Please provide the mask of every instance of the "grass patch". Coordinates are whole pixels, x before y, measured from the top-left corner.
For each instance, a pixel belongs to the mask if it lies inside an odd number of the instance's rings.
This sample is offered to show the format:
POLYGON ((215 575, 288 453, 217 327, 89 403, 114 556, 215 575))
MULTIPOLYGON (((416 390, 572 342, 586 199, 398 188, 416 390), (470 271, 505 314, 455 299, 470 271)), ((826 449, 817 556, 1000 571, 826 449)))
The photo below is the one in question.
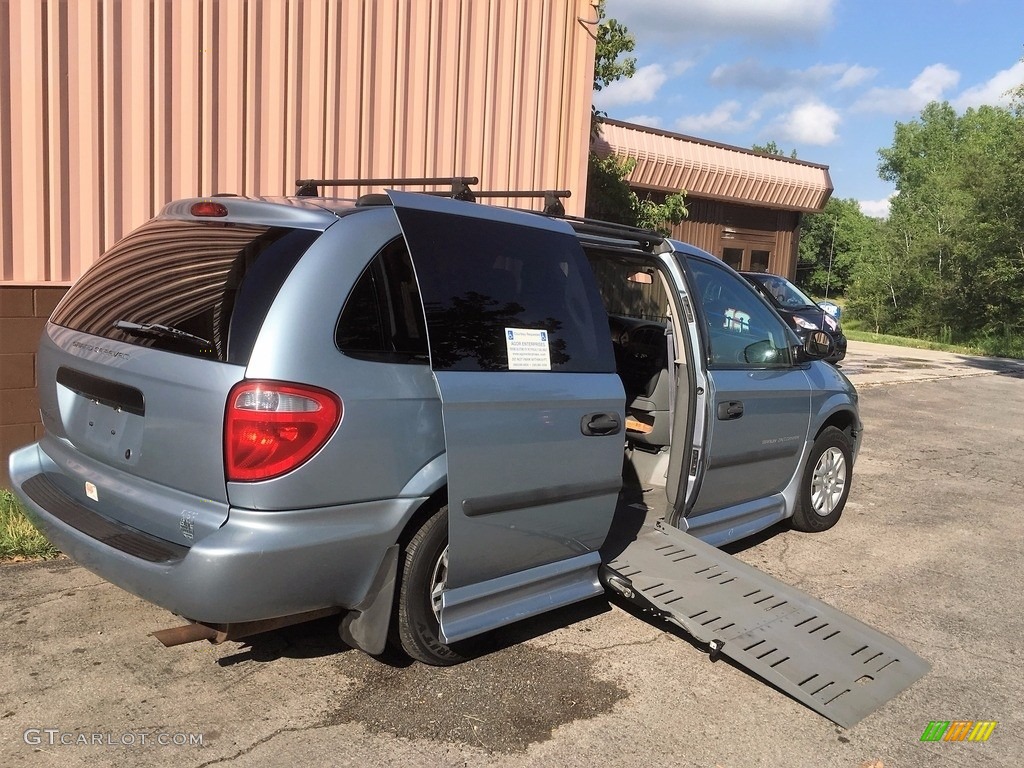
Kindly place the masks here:
POLYGON ((1024 352, 1019 345, 1011 344, 997 344, 987 343, 983 340, 973 344, 954 344, 928 340, 880 334, 852 329, 844 324, 844 335, 853 340, 913 348, 948 352, 956 354, 979 356, 988 356, 1024 359, 1024 352))
POLYGON ((972 355, 983 355, 984 353, 978 348, 966 345, 949 344, 919 339, 881 334, 844 328, 844 333, 848 339, 897 346, 972 355))
POLYGON ((0 560, 11 561, 50 559, 60 555, 59 551, 30 523, 13 493, 5 489, 0 489, 0 560))

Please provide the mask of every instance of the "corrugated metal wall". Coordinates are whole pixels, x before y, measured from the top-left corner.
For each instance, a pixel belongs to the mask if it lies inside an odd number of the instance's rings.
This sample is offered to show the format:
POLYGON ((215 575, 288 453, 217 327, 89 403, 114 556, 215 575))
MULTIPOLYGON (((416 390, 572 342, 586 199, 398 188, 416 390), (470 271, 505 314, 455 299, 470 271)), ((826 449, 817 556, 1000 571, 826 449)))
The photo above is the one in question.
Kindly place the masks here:
MULTIPOLYGON (((225 192, 253 195, 293 194, 299 177, 350 177, 479 175, 482 189, 570 188, 567 212, 583 214, 594 48, 590 0, 55 0, 0 0, 0 281, 65 281, 77 278, 105 248, 175 198, 225 192)), ((521 199, 508 204, 537 208, 536 201, 521 199)))
POLYGON ((740 202, 768 208, 811 212, 821 210, 831 195, 833 188, 827 166, 730 146, 634 124, 607 119, 602 121, 600 137, 594 143, 594 151, 603 156, 612 153, 621 158, 630 158, 636 162, 628 178, 629 183, 640 187, 670 192, 682 189, 704 198, 740 202))

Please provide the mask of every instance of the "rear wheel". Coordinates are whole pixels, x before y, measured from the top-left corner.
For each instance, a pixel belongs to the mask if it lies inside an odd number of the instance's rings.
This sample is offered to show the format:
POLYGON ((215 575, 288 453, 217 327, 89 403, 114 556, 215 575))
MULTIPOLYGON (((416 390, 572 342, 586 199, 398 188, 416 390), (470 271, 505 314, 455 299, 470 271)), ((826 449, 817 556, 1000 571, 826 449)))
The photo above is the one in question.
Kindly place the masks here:
POLYGON ((449 645, 441 641, 440 634, 440 612, 442 596, 446 585, 448 566, 448 510, 446 505, 424 522, 406 546, 401 566, 397 613, 397 627, 399 644, 404 652, 414 659, 434 666, 447 666, 459 663, 471 657, 468 646, 464 643, 449 645))
POLYGON ((838 522, 848 497, 852 475, 852 452, 849 439, 842 431, 834 427, 828 427, 817 437, 805 466, 801 484, 800 498, 792 519, 793 528, 806 532, 826 531, 838 522))

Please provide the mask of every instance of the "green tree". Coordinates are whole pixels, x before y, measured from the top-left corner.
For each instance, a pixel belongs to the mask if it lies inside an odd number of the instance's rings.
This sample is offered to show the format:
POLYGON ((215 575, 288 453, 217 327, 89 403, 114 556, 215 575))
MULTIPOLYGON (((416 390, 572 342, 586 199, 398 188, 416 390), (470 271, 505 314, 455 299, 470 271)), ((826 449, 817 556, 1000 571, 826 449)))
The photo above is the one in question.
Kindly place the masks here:
POLYGON ((892 240, 900 234, 886 222, 878 225, 874 236, 853 262, 846 287, 847 307, 851 316, 866 323, 876 333, 897 333, 902 314, 910 304, 918 283, 915 272, 906 260, 900 258, 901 250, 892 240))
POLYGON ((632 191, 625 179, 633 168, 632 163, 620 159, 613 155, 603 158, 590 151, 588 166, 586 216, 621 224, 636 225, 636 220, 633 212, 636 195, 632 191))
POLYGON ((600 0, 597 5, 598 27, 596 42, 594 77, 594 90, 599 91, 611 83, 624 78, 630 78, 636 73, 636 58, 623 55, 633 51, 635 47, 635 40, 626 27, 614 19, 607 19, 605 15, 605 0, 600 0))
MULTIPOLYGON (((786 152, 778 146, 774 140, 769 140, 766 144, 762 145, 756 144, 756 143, 752 145, 752 149, 757 152, 780 156, 786 156, 786 152)), ((797 159, 797 152, 795 148, 787 155, 793 159, 797 159)))
POLYGON ((863 214, 856 199, 831 198, 821 213, 806 214, 801 225, 797 282, 805 290, 818 296, 830 297, 844 294, 851 277, 851 272, 856 261, 867 256, 877 244, 881 223, 863 214))
POLYGON ((931 103, 913 121, 896 124, 892 146, 880 150, 879 174, 898 189, 881 237, 878 252, 852 269, 851 308, 884 332, 950 341, 992 341, 993 348, 1008 349, 1020 344, 1024 323, 1019 307, 1024 305, 1024 113, 985 105, 959 114, 947 103, 931 103))
POLYGON ((631 159, 621 159, 613 155, 603 158, 591 151, 589 159, 586 215, 589 217, 657 231, 667 235, 672 226, 681 222, 687 215, 684 193, 666 195, 658 201, 651 196, 641 200, 631 188, 626 180, 636 163, 631 159))
MULTIPOLYGON (((598 93, 611 83, 624 78, 630 78, 636 73, 636 58, 625 55, 635 50, 635 40, 626 27, 614 19, 605 18, 605 0, 600 0, 595 7, 597 18, 597 32, 595 38, 595 61, 593 81, 593 90, 598 93)), ((599 120, 607 114, 592 105, 590 133, 592 141, 599 136, 599 120)))
MULTIPOLYGON (((635 165, 635 161, 610 157, 602 158, 591 151, 589 156, 586 216, 667 233, 673 224, 678 224, 686 217, 685 192, 641 199, 633 192, 626 180, 635 165)), ((605 18, 605 0, 600 0, 596 7, 598 20, 593 91, 599 91, 611 83, 634 75, 636 71, 636 58, 624 55, 634 51, 635 40, 626 27, 614 19, 605 18)), ((592 106, 591 141, 600 136, 600 119, 606 115, 592 106)))
MULTIPOLYGON (((1011 107, 1019 117, 1024 111, 1024 82, 1009 90, 1009 95, 1011 99, 1011 107)), ((1019 60, 1024 64, 1024 56, 1019 60)))
POLYGON ((958 255, 971 271, 969 283, 970 298, 980 304, 977 324, 984 335, 992 338, 1000 348, 1024 351, 1024 248, 1024 111, 1012 112, 983 108, 971 116, 978 123, 973 140, 965 150, 964 165, 971 172, 965 172, 963 185, 969 201, 961 245, 965 253, 958 255))

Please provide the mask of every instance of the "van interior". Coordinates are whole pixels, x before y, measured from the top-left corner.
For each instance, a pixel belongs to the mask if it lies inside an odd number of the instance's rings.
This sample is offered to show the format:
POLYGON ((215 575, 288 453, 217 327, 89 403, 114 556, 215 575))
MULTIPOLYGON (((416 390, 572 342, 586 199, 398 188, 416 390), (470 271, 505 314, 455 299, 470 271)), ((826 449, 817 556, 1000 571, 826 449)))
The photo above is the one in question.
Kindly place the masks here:
POLYGON ((610 543, 618 536, 630 540, 644 523, 650 524, 660 517, 675 523, 673 510, 686 479, 682 472, 682 452, 673 448, 691 443, 692 420, 689 416, 691 398, 686 366, 688 346, 674 327, 673 318, 679 314, 671 300, 668 279, 653 257, 587 248, 587 254, 607 313, 617 372, 622 381, 626 397, 623 484, 610 543), (671 362, 674 358, 679 377, 673 382, 671 362))

